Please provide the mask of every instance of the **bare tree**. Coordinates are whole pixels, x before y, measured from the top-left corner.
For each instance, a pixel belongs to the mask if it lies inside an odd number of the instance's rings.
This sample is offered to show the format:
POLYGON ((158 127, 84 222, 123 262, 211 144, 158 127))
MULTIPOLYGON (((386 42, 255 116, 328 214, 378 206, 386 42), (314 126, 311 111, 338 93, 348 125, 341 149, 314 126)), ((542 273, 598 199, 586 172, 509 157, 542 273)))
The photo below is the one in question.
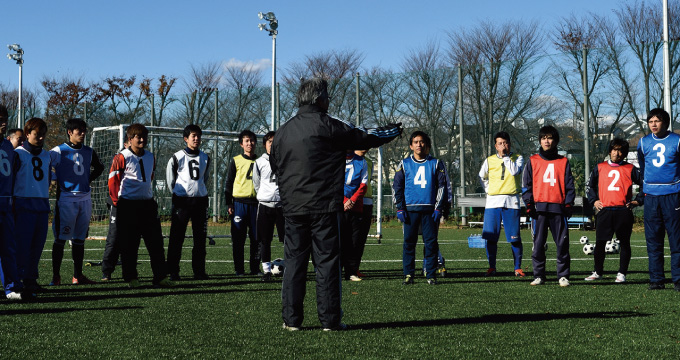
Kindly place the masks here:
POLYGON ((354 101, 354 97, 355 91, 353 86, 354 76, 359 69, 365 56, 357 50, 353 49, 349 50, 331 50, 310 55, 305 55, 303 62, 295 62, 290 65, 283 76, 283 81, 287 84, 299 84, 301 79, 313 77, 319 77, 328 80, 328 90, 331 101, 330 108, 333 113, 348 120, 354 115, 356 108, 354 101))
POLYGON ((222 80, 223 72, 221 64, 217 62, 212 62, 200 65, 191 65, 190 75, 184 79, 184 87, 188 94, 183 96, 180 101, 183 108, 182 114, 178 116, 175 120, 185 125, 190 123, 205 127, 213 121, 214 102, 213 98, 215 89, 217 89, 222 80))
MULTIPOLYGON (((0 82, 0 104, 4 105, 7 108, 9 117, 8 120, 9 127, 16 127, 18 116, 18 88, 11 89, 0 82)), ((38 108, 38 97, 35 91, 29 89, 23 88, 22 93, 22 102, 24 115, 24 119, 41 116, 41 109, 38 108)))
POLYGON ((139 83, 139 87, 142 93, 149 102, 149 106, 156 120, 156 125, 163 125, 163 114, 167 107, 177 100, 170 97, 169 94, 177 79, 173 77, 166 77, 166 75, 162 75, 157 81, 157 85, 154 89, 152 86, 153 79, 145 78, 139 83), (156 96, 158 96, 158 101, 156 101, 156 96))
MULTIPOLYGON (((552 36, 552 40, 556 48, 563 52, 563 56, 554 58, 553 68, 555 72, 556 86, 574 102, 578 111, 574 111, 573 118, 582 120, 583 98, 584 91, 583 50, 587 51, 588 76, 585 85, 585 90, 588 95, 589 101, 588 112, 592 122, 590 134, 598 134, 599 124, 598 114, 607 94, 599 91, 601 83, 609 73, 611 69, 611 64, 605 51, 599 51, 593 50, 605 46, 602 29, 603 18, 591 13, 580 17, 573 15, 564 18, 557 24, 552 36)), ((592 147, 588 152, 593 153, 592 147)))
POLYGON ((138 121, 144 115, 144 92, 136 86, 136 76, 127 77, 124 75, 105 78, 99 86, 99 90, 109 103, 108 109, 113 116, 112 124, 131 124, 138 121))
MULTIPOLYGON (((642 74, 644 97, 644 111, 643 115, 649 113, 651 106, 651 98, 652 94, 651 83, 652 78, 657 71, 655 66, 659 53, 662 48, 662 18, 658 6, 649 6, 645 2, 635 2, 634 4, 624 3, 614 11, 617 17, 619 30, 638 62, 642 74)), ((641 114, 633 100, 633 97, 629 90, 631 86, 630 82, 625 79, 627 73, 624 68, 614 64, 626 95, 627 106, 634 119, 639 119, 641 114)), ((613 29, 607 29, 607 48, 612 49, 618 46, 613 29)), ((640 131, 645 132, 647 127, 640 126, 640 131)), ((657 95, 657 99, 661 97, 657 95)))

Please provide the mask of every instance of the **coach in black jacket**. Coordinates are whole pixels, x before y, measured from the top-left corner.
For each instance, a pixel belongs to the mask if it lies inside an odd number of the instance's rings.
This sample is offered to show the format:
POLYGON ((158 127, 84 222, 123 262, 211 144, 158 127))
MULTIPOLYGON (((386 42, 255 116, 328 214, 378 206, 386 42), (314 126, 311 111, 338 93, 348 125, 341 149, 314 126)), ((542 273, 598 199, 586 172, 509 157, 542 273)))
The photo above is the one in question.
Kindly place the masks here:
POLYGON ((306 290, 306 280, 310 251, 316 266, 317 294, 317 308, 319 318, 324 330, 336 330, 346 327, 341 322, 341 306, 339 217, 342 212, 345 154, 348 149, 365 149, 382 145, 396 138, 401 132, 400 124, 394 124, 381 128, 368 130, 360 129, 327 115, 329 100, 326 81, 318 78, 313 78, 302 83, 297 94, 299 112, 276 131, 270 156, 270 165, 277 178, 285 219, 285 239, 284 244, 285 266, 282 294, 284 329, 298 330, 303 321, 303 301, 306 290))

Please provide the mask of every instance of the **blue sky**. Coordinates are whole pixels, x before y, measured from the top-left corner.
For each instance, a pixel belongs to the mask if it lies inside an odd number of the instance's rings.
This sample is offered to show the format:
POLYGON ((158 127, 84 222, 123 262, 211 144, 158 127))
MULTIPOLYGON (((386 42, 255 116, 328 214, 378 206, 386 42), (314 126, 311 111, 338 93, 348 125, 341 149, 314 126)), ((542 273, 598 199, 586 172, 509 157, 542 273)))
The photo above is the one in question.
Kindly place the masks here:
POLYGON ((25 49, 24 87, 37 88, 43 75, 71 76, 94 80, 115 75, 135 75, 156 78, 163 74, 179 77, 187 75, 191 66, 209 62, 252 62, 264 67, 271 67, 271 37, 257 29, 259 11, 274 11, 279 21, 279 35, 277 39, 277 68, 284 69, 292 62, 301 60, 303 55, 333 49, 357 49, 365 55, 364 67, 380 66, 397 69, 404 56, 429 40, 445 40, 447 30, 473 27, 480 21, 537 20, 545 27, 571 13, 582 14, 588 11, 610 16, 621 0, 544 0, 408 1, 402 0, 282 1, 235 1, 225 0, 187 1, 169 0, 165 1, 129 0, 110 1, 86 0, 57 1, 11 0, 3 3, 0 36, 3 58, 0 62, 0 82, 11 87, 18 87, 18 66, 4 57, 8 51, 5 44, 18 43, 25 49))

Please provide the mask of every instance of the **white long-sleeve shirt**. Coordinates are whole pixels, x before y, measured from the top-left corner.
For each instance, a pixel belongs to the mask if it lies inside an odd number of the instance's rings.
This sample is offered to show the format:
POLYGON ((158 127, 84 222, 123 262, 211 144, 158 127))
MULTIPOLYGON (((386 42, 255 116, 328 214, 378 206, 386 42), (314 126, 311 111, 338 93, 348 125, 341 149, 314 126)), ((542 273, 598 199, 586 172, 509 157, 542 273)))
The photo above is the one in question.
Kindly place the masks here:
MULTIPOLYGON (((489 168, 488 159, 485 159, 478 174, 480 182, 487 194, 486 201, 486 208, 498 208, 519 209, 520 207, 519 194, 511 195, 500 194, 500 195, 488 195, 489 179, 489 168)), ((519 155, 514 163, 509 156, 501 157, 507 170, 511 176, 515 176, 519 174, 523 167, 523 157, 519 155)))

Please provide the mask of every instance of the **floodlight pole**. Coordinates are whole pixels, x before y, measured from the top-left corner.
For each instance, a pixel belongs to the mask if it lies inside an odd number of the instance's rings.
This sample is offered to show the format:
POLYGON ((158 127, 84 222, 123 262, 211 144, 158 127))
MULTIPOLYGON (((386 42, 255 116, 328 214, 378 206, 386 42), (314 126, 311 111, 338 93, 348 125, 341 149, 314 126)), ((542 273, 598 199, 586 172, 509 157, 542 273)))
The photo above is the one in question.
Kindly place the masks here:
POLYGON ((271 131, 276 131, 276 113, 275 115, 276 109, 276 42, 277 32, 274 32, 272 36, 272 76, 271 99, 271 131))
POLYGON ((23 110, 22 101, 22 81, 23 57, 24 51, 19 44, 8 45, 9 50, 13 51, 16 53, 11 53, 6 56, 11 60, 14 60, 19 66, 19 80, 18 103, 18 108, 17 127, 23 130, 24 124, 23 110))
POLYGON ((666 110, 670 116, 671 121, 669 123, 669 130, 672 131, 672 105, 671 101, 670 70, 670 58, 668 30, 669 29, 668 20, 668 0, 663 0, 663 64, 664 86, 664 110, 666 110))
POLYGON ((273 41, 272 46, 272 75, 271 98, 271 125, 270 130, 273 131, 276 129, 276 39, 278 32, 278 20, 273 12, 261 13, 258 13, 258 17, 269 22, 269 27, 265 24, 258 24, 258 28, 261 30, 267 30, 273 41))

